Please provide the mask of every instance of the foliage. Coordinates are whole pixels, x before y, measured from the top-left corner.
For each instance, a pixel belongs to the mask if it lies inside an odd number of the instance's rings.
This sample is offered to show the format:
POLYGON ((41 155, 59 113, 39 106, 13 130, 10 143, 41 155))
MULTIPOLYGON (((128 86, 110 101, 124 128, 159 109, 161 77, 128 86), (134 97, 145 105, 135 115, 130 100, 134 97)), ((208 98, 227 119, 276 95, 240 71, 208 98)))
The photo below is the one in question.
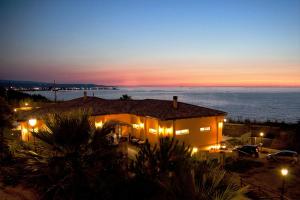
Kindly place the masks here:
POLYGON ((8 90, 2 87, 0 87, 0 97, 4 98, 5 99, 11 104, 18 104, 27 101, 44 102, 48 102, 49 100, 45 97, 41 95, 37 95, 33 94, 34 95, 29 94, 14 90, 10 89, 8 89, 8 90))
POLYGON ((120 98, 120 100, 132 100, 132 97, 127 94, 123 94, 120 98))
POLYGON ((11 109, 5 100, 1 97, 0 98, 0 161, 9 160, 11 157, 11 155, 6 141, 4 137, 4 133, 5 129, 10 128, 12 127, 12 123, 13 113, 11 109))
POLYGON ((234 199, 238 200, 247 199, 244 194, 247 192, 247 188, 240 188, 239 186, 231 176, 227 175, 226 171, 220 168, 220 167, 217 163, 203 161, 195 163, 195 181, 196 199, 215 200, 230 200, 234 199))
POLYGON ((39 138, 49 146, 53 156, 44 157, 36 156, 27 166, 28 174, 27 179, 29 184, 31 183, 44 194, 43 199, 92 199, 96 196, 100 198, 107 195, 108 188, 122 180, 115 176, 120 176, 121 159, 116 152, 115 148, 109 145, 107 138, 113 128, 111 123, 106 124, 100 129, 94 129, 89 120, 89 112, 83 110, 65 114, 54 114, 45 118, 46 129, 38 133, 33 133, 35 137, 39 138))
POLYGON ((196 199, 194 200, 211 199, 225 200, 234 199, 245 199, 246 188, 239 188, 235 181, 227 176, 225 171, 221 169, 219 165, 215 163, 207 163, 193 160, 191 156, 191 149, 184 144, 180 144, 173 138, 161 138, 159 144, 152 147, 147 141, 141 148, 134 163, 133 170, 136 176, 134 186, 138 188, 149 195, 143 199, 175 199, 179 200, 184 199, 196 199))

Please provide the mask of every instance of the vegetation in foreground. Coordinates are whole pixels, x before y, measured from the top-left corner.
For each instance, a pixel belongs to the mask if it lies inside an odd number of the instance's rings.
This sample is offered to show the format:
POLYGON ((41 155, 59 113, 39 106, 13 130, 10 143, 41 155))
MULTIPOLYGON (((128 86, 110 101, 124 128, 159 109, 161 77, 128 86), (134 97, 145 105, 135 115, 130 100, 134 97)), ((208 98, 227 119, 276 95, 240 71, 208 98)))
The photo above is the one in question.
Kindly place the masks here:
POLYGON ((130 162, 120 148, 111 144, 108 136, 115 127, 112 123, 105 124, 101 129, 94 129, 88 120, 89 116, 88 112, 82 111, 63 115, 54 114, 45 119, 47 128, 37 134, 33 133, 47 149, 47 153, 37 153, 32 151, 33 148, 23 144, 18 151, 18 155, 10 162, 2 163, 1 172, 6 175, 3 180, 8 184, 22 184, 35 189, 40 195, 40 199, 167 199, 245 199, 245 188, 241 188, 216 164, 197 161, 193 158, 189 147, 170 138, 161 138, 158 146, 152 146, 147 142, 142 146, 135 160, 130 162))
POLYGON ((8 90, 2 87, 0 87, 0 97, 1 97, 7 101, 10 105, 19 106, 24 105, 24 102, 31 102, 29 103, 36 102, 51 102, 47 98, 41 95, 37 95, 35 94, 33 95, 10 89, 8 89, 8 90))

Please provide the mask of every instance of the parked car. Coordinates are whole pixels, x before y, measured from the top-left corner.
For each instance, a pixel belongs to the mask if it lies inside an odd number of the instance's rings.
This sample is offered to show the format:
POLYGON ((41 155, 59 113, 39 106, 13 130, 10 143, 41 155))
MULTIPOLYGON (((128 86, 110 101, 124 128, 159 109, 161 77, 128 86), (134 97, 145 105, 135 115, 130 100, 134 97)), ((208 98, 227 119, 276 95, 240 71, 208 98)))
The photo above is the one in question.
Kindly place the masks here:
POLYGON ((287 150, 283 150, 272 154, 268 154, 266 158, 268 159, 266 160, 272 161, 288 163, 293 163, 293 164, 298 162, 298 153, 294 151, 287 150))
POLYGON ((256 145, 243 145, 245 146, 235 148, 234 150, 238 152, 239 156, 249 156, 254 158, 258 158, 259 156, 259 147, 256 145))

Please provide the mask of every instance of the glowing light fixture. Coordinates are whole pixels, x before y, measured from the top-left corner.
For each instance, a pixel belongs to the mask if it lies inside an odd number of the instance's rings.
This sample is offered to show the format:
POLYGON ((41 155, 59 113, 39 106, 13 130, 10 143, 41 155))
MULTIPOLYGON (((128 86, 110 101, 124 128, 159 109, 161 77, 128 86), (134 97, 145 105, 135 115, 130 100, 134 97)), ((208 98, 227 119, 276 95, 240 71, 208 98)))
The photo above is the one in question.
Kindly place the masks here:
POLYGON ((164 132, 164 128, 160 127, 159 128, 159 134, 163 134, 164 132))
POLYGON ((144 128, 144 123, 140 123, 139 126, 139 128, 144 128))
POLYGON ((189 133, 189 129, 184 129, 182 130, 176 130, 175 134, 178 135, 190 134, 189 133))
POLYGON ((101 121, 99 122, 95 122, 95 127, 98 128, 102 128, 103 124, 103 122, 101 121))
POLYGON ((198 152, 198 148, 197 147, 193 147, 191 154, 193 155, 194 154, 198 152))
POLYGON ((281 172, 282 176, 286 176, 288 173, 288 169, 284 168, 280 170, 282 171, 281 172))
POLYGON ((156 134, 157 132, 157 130, 152 128, 149 128, 149 133, 156 134))
POLYGON ((219 128, 222 128, 223 126, 223 122, 219 122, 218 125, 219 128))
POLYGON ((264 135, 264 133, 262 132, 260 132, 260 136, 263 137, 264 135))
POLYGON ((29 119, 29 121, 28 122, 31 127, 34 127, 37 123, 37 119, 29 119))
POLYGON ((25 104, 25 106, 28 106, 29 105, 26 101, 25 104))
POLYGON ((201 127, 200 130, 202 132, 206 131, 210 131, 210 127, 201 127))

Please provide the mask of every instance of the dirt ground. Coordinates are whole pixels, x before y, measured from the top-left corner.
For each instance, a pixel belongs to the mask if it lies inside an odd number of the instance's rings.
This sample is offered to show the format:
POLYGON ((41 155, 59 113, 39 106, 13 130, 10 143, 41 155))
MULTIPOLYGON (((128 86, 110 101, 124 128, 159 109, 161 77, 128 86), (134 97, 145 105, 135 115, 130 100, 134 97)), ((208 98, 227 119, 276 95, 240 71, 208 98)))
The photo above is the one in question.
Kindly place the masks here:
POLYGON ((22 186, 19 185, 15 187, 0 187, 0 200, 37 200, 38 198, 37 194, 35 194, 35 192, 27 188, 22 187, 22 186))
POLYGON ((288 168, 289 172, 285 180, 285 187, 286 189, 285 196, 293 200, 300 200, 300 163, 293 165, 285 165, 277 163, 272 162, 268 162, 265 158, 256 159, 264 164, 259 167, 254 168, 248 171, 243 173, 238 173, 246 183, 250 183, 254 185, 258 186, 271 197, 275 197, 280 195, 282 186, 283 178, 281 174, 281 170, 283 167, 288 168))

